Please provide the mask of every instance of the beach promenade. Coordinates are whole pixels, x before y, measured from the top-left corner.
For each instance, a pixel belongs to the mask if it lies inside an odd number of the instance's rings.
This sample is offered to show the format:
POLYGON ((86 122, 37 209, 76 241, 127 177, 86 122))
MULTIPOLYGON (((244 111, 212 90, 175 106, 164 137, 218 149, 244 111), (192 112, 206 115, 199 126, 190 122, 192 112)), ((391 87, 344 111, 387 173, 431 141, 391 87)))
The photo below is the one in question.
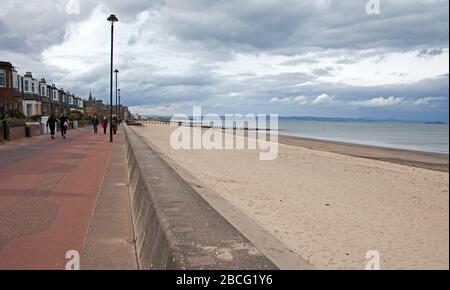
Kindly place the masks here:
POLYGON ((53 141, 47 136, 41 136, 31 139, 21 139, 0 146, 0 269, 55 269, 64 270, 69 260, 66 255, 69 251, 81 253, 81 269, 133 269, 137 268, 132 235, 128 200, 127 171, 123 148, 123 131, 119 132, 112 146, 108 137, 102 134, 94 135, 89 128, 69 131, 66 141, 59 137, 53 141))

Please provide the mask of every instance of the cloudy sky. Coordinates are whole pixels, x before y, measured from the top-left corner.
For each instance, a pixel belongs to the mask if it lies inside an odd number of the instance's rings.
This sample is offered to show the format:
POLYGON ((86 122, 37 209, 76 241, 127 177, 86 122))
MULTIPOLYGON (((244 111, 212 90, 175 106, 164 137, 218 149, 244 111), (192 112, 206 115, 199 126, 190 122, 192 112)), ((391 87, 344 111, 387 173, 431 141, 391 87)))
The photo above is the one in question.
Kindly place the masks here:
POLYGON ((368 0, 103 0, 32 0, 28 1, 2 0, 0 15, 0 60, 12 62, 22 74, 31 70, 36 78, 45 77, 49 82, 86 97, 90 91, 98 98, 107 101, 109 97, 109 47, 110 27, 105 19, 113 12, 121 20, 116 26, 116 67, 120 70, 119 81, 124 101, 136 112, 149 115, 168 115, 192 112, 192 105, 202 105, 204 113, 275 113, 287 116, 363 117, 434 121, 448 121, 449 85, 449 0, 380 0, 380 14, 369 14, 365 11, 368 0))

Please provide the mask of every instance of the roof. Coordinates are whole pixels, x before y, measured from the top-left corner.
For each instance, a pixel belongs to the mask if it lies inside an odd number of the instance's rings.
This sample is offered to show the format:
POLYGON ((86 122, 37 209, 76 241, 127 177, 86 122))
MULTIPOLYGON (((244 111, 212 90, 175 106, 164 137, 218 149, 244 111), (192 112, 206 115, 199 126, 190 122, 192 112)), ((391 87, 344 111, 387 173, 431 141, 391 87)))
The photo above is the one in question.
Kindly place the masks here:
POLYGON ((14 67, 12 65, 12 63, 8 62, 0 61, 0 66, 14 67))

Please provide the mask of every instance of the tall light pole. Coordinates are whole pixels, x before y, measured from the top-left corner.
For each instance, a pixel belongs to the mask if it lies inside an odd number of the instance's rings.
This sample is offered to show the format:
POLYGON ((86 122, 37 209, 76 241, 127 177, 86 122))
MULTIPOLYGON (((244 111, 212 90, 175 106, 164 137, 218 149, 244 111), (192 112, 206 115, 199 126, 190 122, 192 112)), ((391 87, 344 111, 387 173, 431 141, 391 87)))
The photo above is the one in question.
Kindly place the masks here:
POLYGON ((121 106, 121 89, 118 89, 119 95, 119 123, 120 123, 122 119, 121 106))
POLYGON ((118 18, 113 14, 106 19, 111 23, 111 59, 110 80, 110 142, 113 142, 113 130, 112 126, 113 110, 113 64, 114 38, 114 23, 118 21, 118 18))
POLYGON ((117 119, 118 117, 118 76, 119 70, 117 69, 114 71, 115 75, 115 99, 116 97, 115 104, 115 113, 117 119))

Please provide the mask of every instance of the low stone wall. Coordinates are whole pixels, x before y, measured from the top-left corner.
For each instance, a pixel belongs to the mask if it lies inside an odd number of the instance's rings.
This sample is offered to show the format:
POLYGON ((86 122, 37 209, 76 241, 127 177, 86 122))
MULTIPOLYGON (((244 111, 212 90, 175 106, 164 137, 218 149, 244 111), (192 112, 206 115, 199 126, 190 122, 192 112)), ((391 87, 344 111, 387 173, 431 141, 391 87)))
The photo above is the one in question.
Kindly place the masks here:
POLYGON ((6 138, 8 141, 12 141, 17 139, 24 138, 26 135, 25 126, 26 128, 26 122, 22 120, 7 120, 5 123, 7 128, 6 129, 6 138))
POLYGON ((8 131, 9 131, 8 138, 9 141, 12 141, 17 139, 24 138, 26 137, 25 132, 26 134, 25 127, 10 127, 8 131))
POLYGON ((26 136, 29 137, 33 137, 37 136, 42 135, 43 131, 40 123, 28 123, 27 122, 26 127, 28 127, 30 131, 30 136, 26 136))
MULTIPOLYGON (((33 137, 43 135, 45 131, 44 128, 45 125, 41 124, 38 122, 28 123, 23 120, 9 120, 5 121, 0 121, 0 142, 13 141, 22 138, 29 137, 33 137), (29 134, 27 137, 27 130, 29 134)), ((90 121, 79 121, 79 125, 78 128, 82 128, 90 125, 90 121)), ((69 129, 73 128, 71 121, 69 124, 69 129)), ((57 126, 57 131, 59 131, 59 126, 57 126)))
POLYGON ((224 218, 194 190, 144 141, 129 127, 125 124, 125 129, 131 200, 131 210, 136 239, 136 248, 141 269, 198 270, 204 269, 215 270, 261 270, 278 269, 273 263, 224 218))

